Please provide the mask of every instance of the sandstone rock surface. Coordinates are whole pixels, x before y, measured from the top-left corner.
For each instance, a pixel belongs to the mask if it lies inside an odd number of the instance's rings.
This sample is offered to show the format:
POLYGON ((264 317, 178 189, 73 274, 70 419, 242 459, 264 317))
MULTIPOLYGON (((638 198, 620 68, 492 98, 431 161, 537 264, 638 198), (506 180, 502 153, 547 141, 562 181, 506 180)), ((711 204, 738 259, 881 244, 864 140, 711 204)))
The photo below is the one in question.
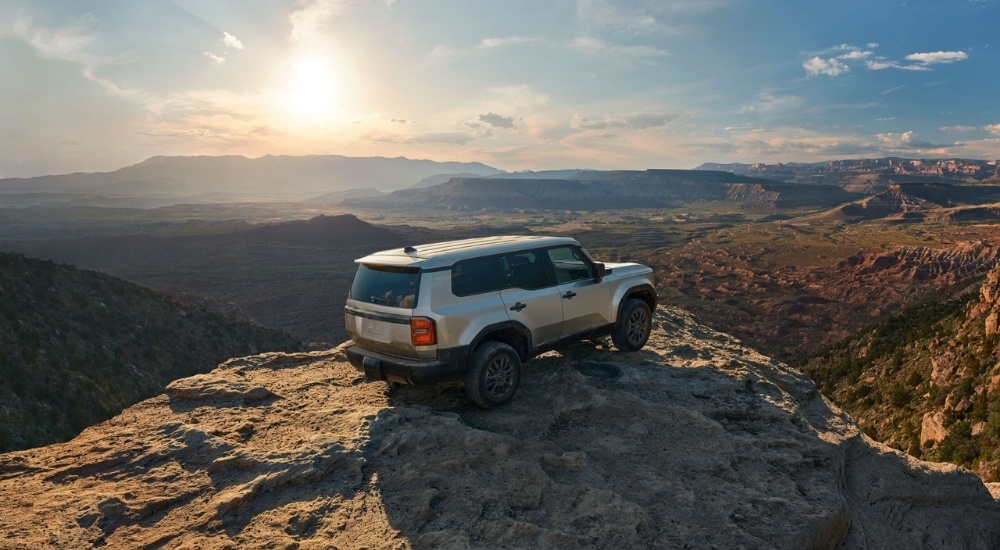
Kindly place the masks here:
POLYGON ((384 383, 363 381, 338 349, 302 354, 269 354, 230 360, 209 374, 174 382, 165 394, 142 402, 65 444, 0 455, 0 548, 673 548, 994 548, 1000 544, 1000 508, 978 477, 956 467, 923 463, 868 440, 849 417, 820 397, 809 378, 747 348, 729 336, 704 327, 684 311, 659 311, 649 347, 632 355, 612 351, 602 342, 585 342, 526 363, 521 387, 513 402, 493 412, 471 408, 459 387, 388 388, 384 383))

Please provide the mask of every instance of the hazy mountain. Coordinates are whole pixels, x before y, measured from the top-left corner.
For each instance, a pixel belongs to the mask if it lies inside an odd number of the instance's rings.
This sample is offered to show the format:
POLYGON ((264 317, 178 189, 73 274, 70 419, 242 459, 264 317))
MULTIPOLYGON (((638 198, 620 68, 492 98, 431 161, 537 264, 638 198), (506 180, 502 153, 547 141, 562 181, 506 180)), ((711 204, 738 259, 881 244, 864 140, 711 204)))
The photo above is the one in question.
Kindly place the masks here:
POLYGON ((672 207, 692 202, 715 201, 738 201, 749 207, 779 208, 790 207, 830 207, 856 197, 835 186, 805 186, 716 171, 670 170, 648 170, 644 171, 575 171, 572 177, 563 179, 511 178, 507 175, 484 178, 455 178, 443 184, 426 188, 399 190, 383 197, 348 200, 345 204, 366 208, 480 210, 526 209, 585 210, 661 207, 672 207))
POLYGON ((0 452, 33 447, 70 439, 84 428, 118 414, 124 408, 161 392, 173 379, 207 371, 233 355, 274 350, 294 351, 301 345, 287 333, 226 318, 190 305, 183 305, 168 296, 107 275, 14 254, 0 253, 0 442, 0 452))
POLYGON ((852 159, 813 163, 780 163, 772 164, 756 163, 752 164, 732 163, 728 164, 705 163, 695 170, 722 170, 737 174, 754 176, 789 182, 839 185, 850 191, 876 192, 894 184, 905 183, 943 183, 960 184, 967 183, 1000 182, 1000 166, 997 161, 966 159, 910 159, 894 157, 872 159, 852 159))
POLYGON ((0 180, 0 193, 76 193, 114 197, 182 198, 188 200, 211 201, 262 199, 303 200, 326 193, 362 188, 372 188, 386 191, 405 188, 431 175, 442 173, 470 173, 483 176, 495 174, 500 170, 478 163, 445 162, 377 157, 347 157, 335 155, 309 156, 268 156, 253 159, 237 156, 153 157, 138 164, 107 173, 79 173, 31 178, 13 178, 0 180))

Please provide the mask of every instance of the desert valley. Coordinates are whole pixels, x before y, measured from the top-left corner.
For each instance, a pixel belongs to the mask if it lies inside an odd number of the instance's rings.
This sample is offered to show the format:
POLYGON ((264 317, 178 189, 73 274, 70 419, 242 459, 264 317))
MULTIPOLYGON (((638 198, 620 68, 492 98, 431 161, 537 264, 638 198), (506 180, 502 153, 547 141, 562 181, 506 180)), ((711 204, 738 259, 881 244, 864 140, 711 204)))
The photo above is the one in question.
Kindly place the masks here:
POLYGON ((0 180, 0 453, 0 485, 8 493, 30 486, 0 513, 0 547, 228 547, 582 547, 981 548, 999 545, 1000 489, 1000 309, 1000 169, 995 161, 884 158, 796 165, 707 165, 695 170, 568 170, 509 173, 481 164, 332 157, 159 157, 115 172, 0 180), (479 411, 453 386, 399 387, 364 380, 343 358, 343 308, 357 258, 385 248, 493 234, 563 235, 577 238, 599 261, 638 261, 654 268, 660 304, 649 349, 630 355, 610 351, 604 338, 530 361, 516 401, 495 411, 479 411))

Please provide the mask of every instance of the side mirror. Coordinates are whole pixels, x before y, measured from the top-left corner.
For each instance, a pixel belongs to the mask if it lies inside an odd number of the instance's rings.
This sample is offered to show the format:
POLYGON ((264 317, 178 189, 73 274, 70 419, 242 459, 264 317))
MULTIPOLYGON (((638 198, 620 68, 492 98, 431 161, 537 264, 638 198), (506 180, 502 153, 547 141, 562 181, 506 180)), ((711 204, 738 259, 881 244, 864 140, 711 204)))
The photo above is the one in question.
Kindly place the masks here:
POLYGON ((604 278, 606 271, 604 262, 597 262, 594 264, 595 268, 595 272, 596 274, 595 279, 598 283, 604 278))

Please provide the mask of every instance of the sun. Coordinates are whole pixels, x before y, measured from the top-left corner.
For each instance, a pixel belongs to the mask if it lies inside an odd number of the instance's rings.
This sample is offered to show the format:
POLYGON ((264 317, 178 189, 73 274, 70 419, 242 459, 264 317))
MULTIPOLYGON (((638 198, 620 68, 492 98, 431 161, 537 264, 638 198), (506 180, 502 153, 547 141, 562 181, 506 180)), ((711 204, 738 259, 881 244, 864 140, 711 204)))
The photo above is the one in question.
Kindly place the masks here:
POLYGON ((284 101, 289 111, 302 122, 321 123, 328 122, 341 110, 342 92, 343 92, 336 67, 330 59, 319 56, 307 56, 296 61, 289 77, 287 96, 284 101))

